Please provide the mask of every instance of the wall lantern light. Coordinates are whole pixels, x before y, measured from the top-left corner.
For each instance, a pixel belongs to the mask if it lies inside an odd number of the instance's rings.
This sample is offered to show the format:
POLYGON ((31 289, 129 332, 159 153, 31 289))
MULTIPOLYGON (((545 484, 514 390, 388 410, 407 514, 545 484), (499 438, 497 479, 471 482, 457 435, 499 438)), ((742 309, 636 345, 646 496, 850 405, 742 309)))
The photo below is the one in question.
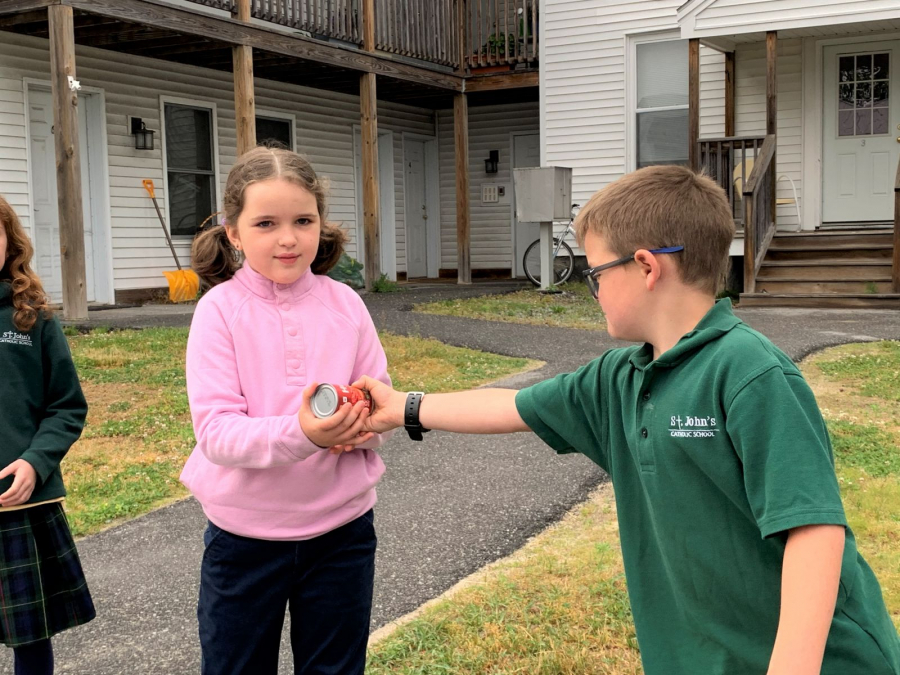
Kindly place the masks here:
POLYGON ((131 133, 135 139, 135 149, 140 150, 154 150, 154 135, 155 131, 146 129, 146 126, 141 118, 131 117, 131 133))
POLYGON ((485 173, 490 174, 494 174, 498 173, 499 163, 499 150, 491 150, 489 153, 489 158, 485 160, 485 173))

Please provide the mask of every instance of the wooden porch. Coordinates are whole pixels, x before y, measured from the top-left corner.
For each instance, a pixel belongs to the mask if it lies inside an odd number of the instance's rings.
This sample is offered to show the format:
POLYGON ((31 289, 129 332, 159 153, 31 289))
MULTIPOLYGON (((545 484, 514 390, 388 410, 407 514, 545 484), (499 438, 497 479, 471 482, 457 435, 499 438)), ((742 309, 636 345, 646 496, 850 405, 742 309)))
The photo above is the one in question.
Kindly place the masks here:
POLYGON ((843 227, 791 232, 777 230, 777 207, 782 204, 796 204, 797 196, 779 199, 777 191, 777 32, 766 33, 766 134, 759 136, 735 136, 735 64, 733 52, 725 54, 725 137, 700 138, 700 40, 691 38, 689 48, 689 163, 694 170, 705 172, 721 186, 729 199, 739 235, 743 234, 743 290, 740 299, 742 306, 843 307, 900 309, 900 165, 895 180, 893 221, 878 227, 843 227))
POLYGON ((77 79, 75 45, 80 45, 188 64, 233 73, 238 153, 256 146, 254 77, 360 96, 362 151, 364 246, 367 287, 380 276, 377 101, 384 100, 433 109, 453 109, 456 156, 457 282, 471 284, 468 109, 472 105, 537 100, 538 79, 538 0, 377 0, 293 0, 189 0, 177 6, 160 0, 10 0, 0 4, 0 29, 50 40, 62 261, 64 316, 83 320, 87 313, 77 114, 78 98, 70 82, 77 79))

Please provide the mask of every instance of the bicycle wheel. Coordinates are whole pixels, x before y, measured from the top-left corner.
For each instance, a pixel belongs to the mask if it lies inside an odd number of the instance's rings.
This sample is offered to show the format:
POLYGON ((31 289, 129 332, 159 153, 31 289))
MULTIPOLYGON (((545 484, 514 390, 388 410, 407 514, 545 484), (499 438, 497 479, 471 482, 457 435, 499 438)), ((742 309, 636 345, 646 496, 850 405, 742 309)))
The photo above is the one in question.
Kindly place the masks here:
MULTIPOLYGON (((574 254, 568 243, 562 242, 553 262, 554 279, 551 284, 560 284, 569 279, 574 268, 574 254)), ((523 258, 523 266, 526 277, 536 286, 540 287, 541 283, 540 264, 540 240, 535 240, 527 248, 523 258)), ((553 243, 554 248, 560 243, 558 238, 554 238, 553 243)))

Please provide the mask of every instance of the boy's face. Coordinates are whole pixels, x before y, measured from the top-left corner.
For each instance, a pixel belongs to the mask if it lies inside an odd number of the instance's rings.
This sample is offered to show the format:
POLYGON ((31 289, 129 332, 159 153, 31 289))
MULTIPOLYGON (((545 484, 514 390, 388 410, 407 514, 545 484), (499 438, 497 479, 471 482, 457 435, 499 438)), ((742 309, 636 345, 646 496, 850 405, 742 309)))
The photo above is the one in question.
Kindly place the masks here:
MULTIPOLYGON (((630 262, 600 272, 596 279, 598 287, 598 301, 605 316, 610 336, 617 339, 639 342, 646 341, 646 336, 643 327, 645 314, 643 307, 647 291, 646 275, 642 270, 642 266, 636 262, 630 262)), ((584 245, 588 266, 594 267, 614 261, 621 257, 608 248, 602 237, 589 231, 585 236, 584 245)))

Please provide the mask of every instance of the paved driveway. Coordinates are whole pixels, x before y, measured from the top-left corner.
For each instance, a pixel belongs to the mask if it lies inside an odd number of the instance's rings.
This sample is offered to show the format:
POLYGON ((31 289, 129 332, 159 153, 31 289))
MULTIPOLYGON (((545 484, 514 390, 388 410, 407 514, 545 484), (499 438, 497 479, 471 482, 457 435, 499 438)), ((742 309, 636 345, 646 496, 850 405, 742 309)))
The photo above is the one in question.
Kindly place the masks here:
MULTIPOLYGON (((584 498, 605 477, 595 466, 581 456, 558 457, 530 434, 489 437, 465 437, 433 432, 420 445, 398 436, 382 451, 388 470, 380 487, 376 521, 379 537, 373 629, 410 611, 484 565, 511 552, 584 498)), ((100 616, 93 623, 56 637, 57 672, 95 675, 196 673, 199 669, 195 609, 204 517, 192 498, 80 542, 80 549, 100 616)), ((387 296, 368 295, 366 301, 379 328, 399 333, 435 337, 448 343, 547 361, 545 368, 499 384, 517 388, 574 368, 614 345, 604 333, 525 326, 423 315, 409 311, 413 303, 425 299, 511 290, 510 283, 467 288, 427 287, 387 296)), ((900 339, 900 314, 884 311, 753 310, 739 312, 743 319, 766 334, 795 359, 834 343, 884 338, 900 339)), ((101 322, 122 325, 185 325, 191 313, 178 307, 146 313, 94 314, 101 322)), ((291 673, 289 647, 285 642, 281 673, 291 673)), ((0 672, 12 673, 8 658, 0 672)))

